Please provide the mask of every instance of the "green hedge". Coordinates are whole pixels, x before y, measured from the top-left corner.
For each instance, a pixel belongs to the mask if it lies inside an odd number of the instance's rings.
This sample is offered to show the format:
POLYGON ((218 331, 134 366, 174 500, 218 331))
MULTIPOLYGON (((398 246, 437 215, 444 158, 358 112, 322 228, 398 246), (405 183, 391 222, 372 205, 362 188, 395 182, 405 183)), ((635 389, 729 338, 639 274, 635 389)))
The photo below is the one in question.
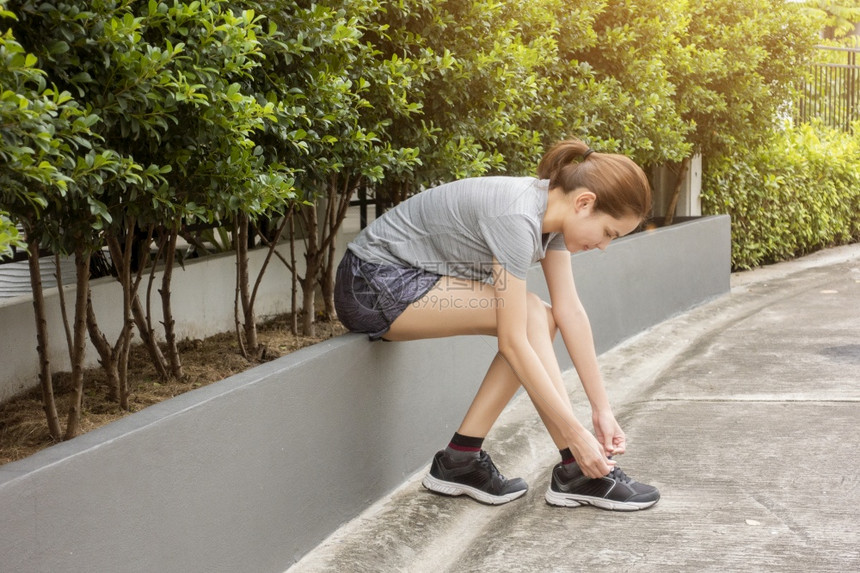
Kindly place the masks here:
POLYGON ((288 210, 298 197, 312 201, 332 186, 349 192, 365 183, 394 202, 427 185, 458 177, 490 173, 529 174, 545 145, 561 137, 580 136, 600 150, 625 152, 646 165, 680 160, 697 151, 705 156, 706 208, 735 218, 734 265, 742 269, 856 238, 853 138, 820 130, 793 128, 777 135, 775 142, 758 147, 774 130, 776 110, 786 100, 808 59, 822 21, 783 0, 712 0, 704 4, 675 0, 538 0, 526 3, 501 3, 494 0, 323 0, 310 4, 294 0, 168 2, 0 0, 2 105, 4 131, 0 140, 0 254, 21 241, 11 223, 25 223, 26 238, 71 253, 84 241, 100 248, 104 235, 127 233, 125 217, 169 228, 204 219, 229 226, 236 211, 267 219, 288 210), (713 159, 732 152, 734 159, 713 159))
POLYGON ((706 207, 712 212, 728 212, 736 218, 735 265, 741 269, 856 237, 840 207, 855 204, 850 161, 816 169, 814 158, 845 154, 855 139, 790 129, 778 143, 758 147, 774 130, 777 109, 788 99, 808 60, 822 22, 794 4, 778 0, 711 0, 702 4, 676 0, 541 0, 505 3, 494 0, 320 0, 166 1, 0 0, 2 124, 17 127, 0 132, 0 253, 17 240, 11 223, 25 223, 25 238, 64 252, 101 247, 106 234, 119 236, 145 224, 172 229, 201 220, 230 227, 237 213, 266 220, 330 193, 345 195, 365 185, 393 203, 430 184, 459 177, 492 173, 528 174, 546 145, 562 137, 579 136, 601 151, 622 151, 647 166, 702 153, 706 160, 706 207), (731 152, 735 160, 713 159, 731 152))
POLYGON ((772 131, 776 109, 786 100, 816 41, 818 25, 794 4, 778 0, 711 0, 703 4, 676 0, 536 0, 529 2, 418 0, 241 0, 164 1, 0 0, 0 22, 6 57, 0 60, 10 113, 38 126, 0 139, 0 205, 13 221, 32 220, 25 235, 57 250, 73 252, 83 239, 100 248, 101 233, 121 235, 130 224, 172 228, 201 221, 230 226, 236 213, 266 219, 287 211, 300 199, 312 201, 336 186, 344 194, 366 184, 394 203, 420 188, 458 177, 496 173, 531 174, 545 146, 562 137, 581 137, 599 150, 626 153, 645 165, 679 161, 697 151, 706 157, 755 144, 772 131), (35 113, 51 103, 66 113, 35 113), (70 221, 82 228, 76 233, 66 232, 70 221))
POLYGON ((737 269, 745 269, 795 257, 826 247, 860 240, 860 123, 856 123, 853 135, 819 125, 788 126, 782 131, 776 132, 770 141, 742 157, 725 157, 709 161, 703 180, 703 210, 708 213, 729 213, 732 218, 732 264, 737 269))

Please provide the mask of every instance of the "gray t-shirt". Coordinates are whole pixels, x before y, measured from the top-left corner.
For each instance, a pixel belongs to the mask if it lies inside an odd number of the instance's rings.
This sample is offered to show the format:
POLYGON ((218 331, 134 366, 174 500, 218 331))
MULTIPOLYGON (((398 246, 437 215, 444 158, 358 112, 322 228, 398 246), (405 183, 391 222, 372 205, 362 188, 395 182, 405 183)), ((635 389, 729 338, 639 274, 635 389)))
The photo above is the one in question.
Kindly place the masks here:
POLYGON ((542 234, 541 227, 547 204, 547 181, 528 177, 483 177, 460 180, 423 191, 396 206, 367 227, 347 246, 356 256, 370 263, 417 267, 434 273, 483 282, 491 282, 493 257, 514 276, 525 280, 529 266, 545 256, 547 249, 566 250, 561 233, 542 234))

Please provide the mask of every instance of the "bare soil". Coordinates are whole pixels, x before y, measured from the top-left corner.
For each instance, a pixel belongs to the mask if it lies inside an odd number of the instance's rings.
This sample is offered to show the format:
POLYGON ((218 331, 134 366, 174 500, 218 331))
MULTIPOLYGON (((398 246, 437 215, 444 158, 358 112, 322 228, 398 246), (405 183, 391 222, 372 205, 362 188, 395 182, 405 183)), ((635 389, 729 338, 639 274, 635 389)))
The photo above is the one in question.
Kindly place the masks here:
MULTIPOLYGON (((283 315, 258 326, 259 338, 266 348, 264 358, 259 362, 248 361, 239 352, 235 332, 223 333, 201 340, 185 340, 179 345, 184 374, 181 380, 160 382, 145 350, 140 344, 132 347, 129 364, 130 411, 121 410, 115 401, 110 400, 105 376, 100 368, 89 369, 85 372, 84 393, 82 411, 82 431, 87 432, 154 404, 219 380, 300 349, 346 332, 345 328, 337 321, 316 323, 316 337, 293 335, 290 331, 290 315, 283 315)), ((0 405, 0 465, 24 458, 55 443, 49 435, 39 389, 0 405)), ((54 391, 63 430, 70 397, 70 373, 58 373, 53 376, 54 391)))

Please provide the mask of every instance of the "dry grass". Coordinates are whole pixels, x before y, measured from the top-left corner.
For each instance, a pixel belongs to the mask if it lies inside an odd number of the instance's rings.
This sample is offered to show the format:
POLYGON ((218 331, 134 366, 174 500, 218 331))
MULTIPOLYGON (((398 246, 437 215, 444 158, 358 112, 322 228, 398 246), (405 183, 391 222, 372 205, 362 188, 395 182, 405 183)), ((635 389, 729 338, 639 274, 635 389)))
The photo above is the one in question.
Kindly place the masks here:
MULTIPOLYGON (((159 402, 241 372, 259 364, 244 359, 238 351, 235 334, 231 332, 213 336, 204 340, 186 340, 179 346, 184 372, 184 379, 159 382, 146 352, 141 346, 133 347, 129 362, 130 412, 121 410, 117 403, 109 400, 106 379, 100 368, 86 370, 81 425, 84 433, 159 402)), ((0 465, 26 457, 54 443, 48 432, 40 391, 37 390, 0 405, 0 465)), ((317 337, 296 336, 290 333, 289 316, 280 316, 259 326, 259 338, 266 347, 265 362, 345 332, 345 328, 338 322, 317 322, 316 327, 317 337)), ((63 429, 69 401, 70 377, 68 373, 57 373, 53 378, 57 407, 63 429)))

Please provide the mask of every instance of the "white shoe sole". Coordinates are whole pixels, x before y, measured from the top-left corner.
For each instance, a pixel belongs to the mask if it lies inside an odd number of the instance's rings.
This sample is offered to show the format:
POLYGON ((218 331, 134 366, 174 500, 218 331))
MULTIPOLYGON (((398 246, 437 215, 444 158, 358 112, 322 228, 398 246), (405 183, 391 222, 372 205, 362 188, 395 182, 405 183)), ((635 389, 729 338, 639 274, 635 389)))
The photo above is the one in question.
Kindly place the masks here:
POLYGON ((480 502, 493 505, 499 505, 507 503, 524 495, 528 491, 525 489, 499 496, 493 495, 470 486, 444 481, 427 474, 422 481, 422 485, 429 490, 445 495, 452 496, 466 495, 480 502))
POLYGON ((551 488, 546 491, 545 500, 551 505, 562 507, 576 507, 582 505, 589 505, 612 511, 635 511, 648 508, 656 504, 658 500, 646 502, 622 502, 573 494, 566 494, 553 491, 551 488))

